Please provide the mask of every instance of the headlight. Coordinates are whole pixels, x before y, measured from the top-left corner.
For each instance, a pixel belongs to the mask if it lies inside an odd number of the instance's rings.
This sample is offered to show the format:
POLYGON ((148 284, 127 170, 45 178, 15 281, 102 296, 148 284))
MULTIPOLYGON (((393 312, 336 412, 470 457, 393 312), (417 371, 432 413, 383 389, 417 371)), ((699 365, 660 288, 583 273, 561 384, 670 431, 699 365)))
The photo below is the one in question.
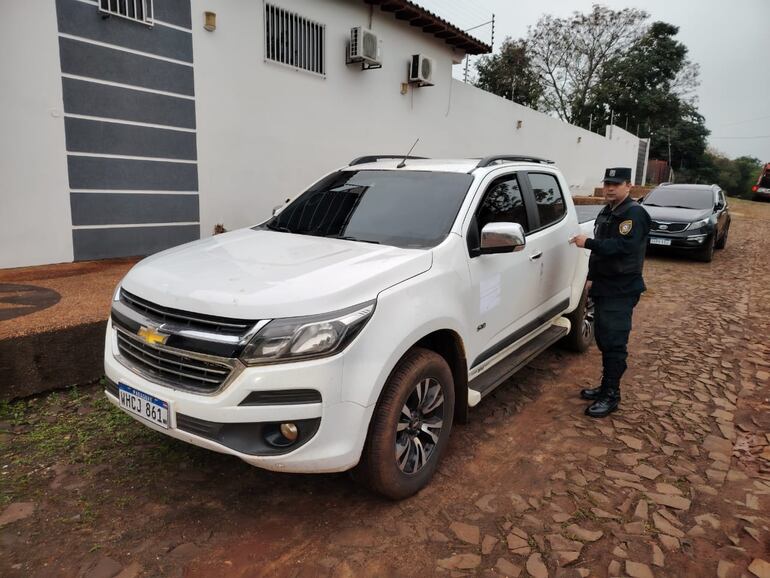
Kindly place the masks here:
POLYGON ((701 220, 691 223, 688 228, 690 230, 698 229, 704 227, 708 225, 710 221, 710 218, 706 218, 701 220))
POLYGON ((241 356, 241 360, 248 365, 254 365, 330 356, 344 349, 362 329, 373 313, 375 306, 375 300, 349 308, 327 314, 313 316, 278 319, 271 321, 248 343, 241 356))

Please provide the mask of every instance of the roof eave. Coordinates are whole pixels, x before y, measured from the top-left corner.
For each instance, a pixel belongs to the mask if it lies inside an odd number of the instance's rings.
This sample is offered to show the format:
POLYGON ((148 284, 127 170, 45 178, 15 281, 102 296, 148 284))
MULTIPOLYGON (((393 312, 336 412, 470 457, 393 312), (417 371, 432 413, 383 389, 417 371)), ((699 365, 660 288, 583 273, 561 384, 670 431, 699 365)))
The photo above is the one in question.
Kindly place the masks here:
POLYGON ((397 19, 407 22, 412 26, 421 28, 424 33, 431 34, 454 48, 458 48, 466 53, 475 55, 488 53, 492 52, 492 47, 473 37, 431 12, 408 0, 363 0, 367 4, 379 6, 382 11, 393 13, 397 19))

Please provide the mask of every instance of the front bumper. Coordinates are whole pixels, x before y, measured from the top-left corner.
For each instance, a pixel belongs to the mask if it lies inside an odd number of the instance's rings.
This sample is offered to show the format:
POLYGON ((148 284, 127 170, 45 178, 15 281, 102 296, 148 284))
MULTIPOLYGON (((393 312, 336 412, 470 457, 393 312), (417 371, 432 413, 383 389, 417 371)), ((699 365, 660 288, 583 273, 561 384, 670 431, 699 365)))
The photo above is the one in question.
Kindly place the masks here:
POLYGON ((241 371, 221 390, 212 395, 203 395, 180 390, 154 382, 124 366, 118 358, 116 331, 108 321, 105 345, 105 373, 109 381, 106 390, 107 398, 118 407, 117 384, 122 383, 169 403, 169 429, 164 428, 127 412, 140 422, 164 434, 207 449, 236 456, 253 465, 270 470, 305 473, 344 471, 356 465, 360 457, 373 408, 341 400, 344 353, 331 358, 257 367, 248 367, 241 371), (272 447, 266 440, 280 423, 296 423, 300 433, 297 445, 281 448, 272 447), (289 396, 283 395, 276 404, 275 392, 292 393, 300 390, 317 391, 321 398, 293 404, 289 396))

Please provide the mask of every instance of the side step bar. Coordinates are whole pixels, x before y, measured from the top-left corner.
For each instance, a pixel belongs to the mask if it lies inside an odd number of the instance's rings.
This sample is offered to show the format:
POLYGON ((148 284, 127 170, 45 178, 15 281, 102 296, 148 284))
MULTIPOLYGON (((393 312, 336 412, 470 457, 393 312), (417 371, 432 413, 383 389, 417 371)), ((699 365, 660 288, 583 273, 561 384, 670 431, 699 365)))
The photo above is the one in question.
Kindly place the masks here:
POLYGON ((490 393, 503 382, 526 365, 546 349, 568 334, 570 329, 570 323, 568 319, 561 317, 555 321, 553 325, 483 373, 469 382, 468 401, 469 406, 473 407, 484 397, 490 393))

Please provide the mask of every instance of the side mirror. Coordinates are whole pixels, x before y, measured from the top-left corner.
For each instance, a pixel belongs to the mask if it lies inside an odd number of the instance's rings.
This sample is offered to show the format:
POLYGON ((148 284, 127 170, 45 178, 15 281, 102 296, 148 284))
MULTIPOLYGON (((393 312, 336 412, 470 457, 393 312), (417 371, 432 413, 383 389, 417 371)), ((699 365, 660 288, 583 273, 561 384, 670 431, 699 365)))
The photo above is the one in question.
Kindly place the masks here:
POLYGON ((501 222, 492 222, 484 226, 481 232, 480 254, 491 254, 517 252, 523 250, 526 245, 525 233, 523 228, 519 223, 501 222))
POLYGON ((718 202, 715 205, 715 211, 720 211, 724 209, 725 207, 724 203, 718 202))

